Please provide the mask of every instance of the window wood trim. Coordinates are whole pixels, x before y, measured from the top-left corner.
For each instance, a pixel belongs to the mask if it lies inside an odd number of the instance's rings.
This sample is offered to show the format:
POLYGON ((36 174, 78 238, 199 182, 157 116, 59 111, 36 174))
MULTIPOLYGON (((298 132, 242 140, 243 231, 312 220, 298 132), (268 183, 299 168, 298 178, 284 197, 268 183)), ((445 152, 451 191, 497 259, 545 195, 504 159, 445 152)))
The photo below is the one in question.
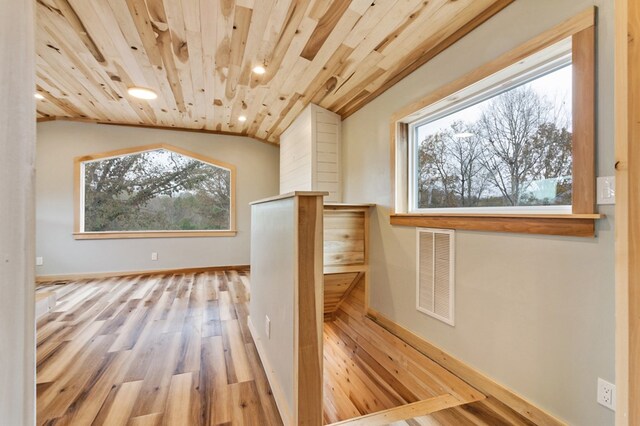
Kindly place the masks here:
POLYGON ((417 214, 393 214, 390 219, 391 225, 467 230, 553 235, 559 235, 581 237, 593 237, 595 232, 595 220, 603 217, 597 214, 589 215, 511 215, 507 214, 493 215, 485 215, 445 214, 437 215, 417 214))
POLYGON ((207 230, 208 231, 125 231, 103 232, 74 232, 74 239, 79 240, 110 239, 133 239, 150 238, 205 237, 229 237, 237 235, 237 231, 233 230, 215 230, 211 231, 207 230))
POLYGON ((450 228, 454 229, 593 237, 595 233, 595 220, 604 217, 596 213, 595 196, 595 29, 596 7, 591 7, 580 14, 562 23, 492 61, 474 70, 461 78, 438 89, 424 98, 405 107, 393 114, 390 127, 391 145, 391 204, 390 221, 391 225, 450 228), (409 213, 408 198, 408 163, 409 141, 407 117, 438 101, 459 91, 531 55, 568 37, 572 37, 573 89, 573 123, 588 123, 574 127, 572 138, 573 164, 573 190, 572 213, 564 215, 528 214, 484 214, 452 213, 409 213))
POLYGON ((236 166, 169 144, 159 143, 116 150, 100 153, 82 156, 74 158, 74 228, 73 237, 77 240, 104 239, 164 238, 211 237, 231 237, 237 235, 236 224, 236 166), (230 170, 230 229, 220 230, 197 230, 181 231, 177 230, 157 231, 123 231, 89 232, 81 231, 82 227, 80 214, 81 204, 81 166, 84 162, 160 149, 168 150, 209 164, 230 170))
POLYGON ((595 184, 596 179, 595 174, 595 27, 591 26, 574 34, 572 38, 573 88, 573 103, 572 107, 573 123, 580 123, 579 127, 574 125, 572 131, 573 179, 573 189, 572 212, 575 214, 595 212, 596 204, 595 195, 596 191, 595 184))

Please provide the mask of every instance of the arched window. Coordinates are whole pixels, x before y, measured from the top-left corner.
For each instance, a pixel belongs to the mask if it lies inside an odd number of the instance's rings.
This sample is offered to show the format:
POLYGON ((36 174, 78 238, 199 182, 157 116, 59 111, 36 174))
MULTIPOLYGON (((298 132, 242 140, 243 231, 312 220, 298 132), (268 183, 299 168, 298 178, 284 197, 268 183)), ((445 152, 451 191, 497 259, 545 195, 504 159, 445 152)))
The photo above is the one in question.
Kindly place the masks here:
POLYGON ((176 147, 162 144, 128 149, 75 158, 76 186, 76 227, 74 235, 76 239, 215 236, 235 236, 235 167, 176 147))

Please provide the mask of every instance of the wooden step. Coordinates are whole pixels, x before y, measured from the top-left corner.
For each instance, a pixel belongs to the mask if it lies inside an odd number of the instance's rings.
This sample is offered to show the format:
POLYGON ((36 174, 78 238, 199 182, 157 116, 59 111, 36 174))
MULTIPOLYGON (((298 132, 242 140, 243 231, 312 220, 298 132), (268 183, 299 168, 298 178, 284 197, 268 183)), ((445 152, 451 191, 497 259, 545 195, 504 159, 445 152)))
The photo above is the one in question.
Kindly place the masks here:
POLYGON ((340 422, 334 423, 328 426, 379 426, 388 425, 397 422, 431 414, 438 411, 461 405, 461 401, 449 394, 439 396, 374 413, 340 422))

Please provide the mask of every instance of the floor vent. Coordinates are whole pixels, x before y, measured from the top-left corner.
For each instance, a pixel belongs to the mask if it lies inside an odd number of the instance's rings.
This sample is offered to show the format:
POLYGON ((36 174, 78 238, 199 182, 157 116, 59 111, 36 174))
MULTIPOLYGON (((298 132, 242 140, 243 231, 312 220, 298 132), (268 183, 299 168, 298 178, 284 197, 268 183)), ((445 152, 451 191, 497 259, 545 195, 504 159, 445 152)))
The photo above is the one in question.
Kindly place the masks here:
POLYGON ((454 268, 455 246, 455 231, 438 229, 417 229, 417 310, 453 326, 454 322, 454 268))

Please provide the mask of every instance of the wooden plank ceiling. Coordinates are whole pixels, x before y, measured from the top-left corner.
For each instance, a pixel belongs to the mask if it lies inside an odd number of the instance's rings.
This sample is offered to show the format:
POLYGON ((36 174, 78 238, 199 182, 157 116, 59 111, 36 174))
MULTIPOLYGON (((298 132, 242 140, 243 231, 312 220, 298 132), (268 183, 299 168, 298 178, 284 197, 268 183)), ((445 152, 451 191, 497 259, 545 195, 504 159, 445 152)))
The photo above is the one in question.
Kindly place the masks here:
POLYGON ((509 4, 511 0, 37 0, 37 90, 46 98, 37 104, 38 118, 70 118, 101 122, 197 129, 247 135, 273 143, 307 104, 312 101, 345 117, 353 113, 409 73, 509 4), (159 95, 157 100, 143 101, 127 95, 130 85, 154 89, 159 95), (258 76, 251 69, 262 64, 268 71, 258 76), (247 116, 247 122, 239 122, 238 116, 247 116))

